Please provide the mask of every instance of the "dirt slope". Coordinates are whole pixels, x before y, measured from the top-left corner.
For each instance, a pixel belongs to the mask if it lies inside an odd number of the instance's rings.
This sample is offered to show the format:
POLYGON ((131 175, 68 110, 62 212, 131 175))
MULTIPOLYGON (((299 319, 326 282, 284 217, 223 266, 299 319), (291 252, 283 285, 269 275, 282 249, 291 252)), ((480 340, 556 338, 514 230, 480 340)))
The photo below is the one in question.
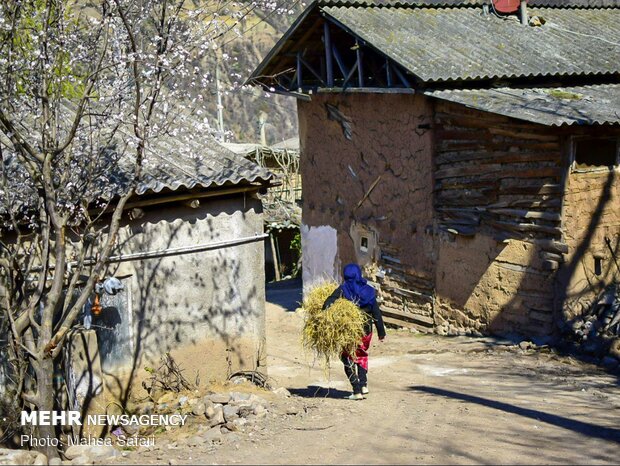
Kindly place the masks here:
POLYGON ((189 448, 166 449, 165 438, 158 440, 159 450, 131 455, 123 460, 147 462, 277 464, 313 463, 334 464, 392 463, 455 464, 612 464, 617 463, 620 449, 620 389, 618 376, 570 358, 562 357, 546 350, 524 351, 511 343, 489 339, 447 338, 414 335, 406 332, 391 330, 384 344, 375 343, 371 349, 369 396, 364 402, 343 400, 349 389, 339 363, 327 374, 302 353, 299 347, 299 331, 303 315, 285 309, 294 309, 298 291, 281 286, 270 292, 268 310, 269 368, 271 377, 294 394, 293 398, 274 400, 276 414, 268 418, 256 432, 239 434, 235 442, 215 449, 189 448))

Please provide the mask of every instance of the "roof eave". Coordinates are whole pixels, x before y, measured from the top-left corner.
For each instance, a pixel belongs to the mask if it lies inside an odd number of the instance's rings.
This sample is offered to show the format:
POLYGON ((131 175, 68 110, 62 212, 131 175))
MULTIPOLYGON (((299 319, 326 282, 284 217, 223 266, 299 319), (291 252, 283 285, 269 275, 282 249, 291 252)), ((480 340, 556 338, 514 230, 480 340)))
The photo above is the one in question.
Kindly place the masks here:
POLYGON ((319 9, 318 1, 314 0, 299 16, 293 23, 282 37, 278 41, 244 83, 244 85, 255 84, 257 83, 262 84, 259 80, 263 75, 263 73, 271 61, 282 49, 291 36, 295 33, 300 26, 310 14, 319 9))

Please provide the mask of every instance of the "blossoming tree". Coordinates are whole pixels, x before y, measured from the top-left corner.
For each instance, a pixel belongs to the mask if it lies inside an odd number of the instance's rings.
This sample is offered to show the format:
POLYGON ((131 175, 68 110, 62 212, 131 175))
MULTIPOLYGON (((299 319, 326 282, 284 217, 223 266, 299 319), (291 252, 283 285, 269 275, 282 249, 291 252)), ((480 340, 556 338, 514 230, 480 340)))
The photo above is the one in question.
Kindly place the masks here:
MULTIPOLYGON (((53 373, 66 337, 105 271, 108 259, 115 246, 126 202, 133 196, 152 140, 169 131, 169 122, 179 114, 179 107, 192 108, 186 97, 201 95, 213 71, 200 69, 201 57, 214 51, 223 36, 254 8, 270 6, 251 1, 230 9, 230 2, 215 0, 94 0, 86 2, 63 0, 4 0, 0 5, 0 241, 0 328, 12 391, 16 393, 14 410, 26 408, 45 411, 54 410, 53 373), (119 180, 120 165, 125 178, 119 180)), ((38 426, 38 437, 55 437, 53 426, 38 426)), ((205 119, 201 131, 211 131, 205 119)), ((44 453, 58 455, 49 446, 44 453)))

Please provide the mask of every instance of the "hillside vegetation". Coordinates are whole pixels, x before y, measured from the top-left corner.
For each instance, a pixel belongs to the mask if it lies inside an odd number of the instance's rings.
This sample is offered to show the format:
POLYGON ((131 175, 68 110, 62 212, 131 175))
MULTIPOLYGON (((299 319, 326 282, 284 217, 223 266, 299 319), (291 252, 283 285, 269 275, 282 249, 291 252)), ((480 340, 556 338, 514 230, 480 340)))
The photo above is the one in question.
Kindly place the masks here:
MULTIPOLYGON (((303 9, 303 2, 287 1, 279 1, 277 9, 256 8, 240 22, 234 30, 226 34, 223 38, 221 49, 202 64, 214 76, 216 57, 219 61, 220 73, 220 88, 222 96, 224 127, 227 133, 226 138, 233 142, 259 142, 259 118, 266 119, 265 131, 268 144, 273 144, 297 135, 297 121, 294 98, 270 94, 254 86, 241 86, 251 73, 303 9)), ((214 78, 209 95, 204 97, 206 110, 211 126, 217 126, 217 94, 214 78)))

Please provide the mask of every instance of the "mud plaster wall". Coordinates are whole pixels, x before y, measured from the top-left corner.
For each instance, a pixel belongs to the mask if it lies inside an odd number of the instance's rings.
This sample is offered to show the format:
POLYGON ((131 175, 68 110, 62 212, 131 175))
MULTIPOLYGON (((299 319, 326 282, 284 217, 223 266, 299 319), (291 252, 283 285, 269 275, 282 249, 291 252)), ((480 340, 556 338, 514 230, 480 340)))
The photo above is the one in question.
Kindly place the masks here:
POLYGON ((563 257, 556 252, 566 246, 561 244, 561 229, 562 177, 567 168, 562 155, 562 138, 558 131, 551 128, 438 101, 435 107, 435 209, 437 216, 439 258, 437 267, 435 315, 439 333, 452 333, 463 330, 506 332, 515 331, 526 334, 547 334, 553 331, 554 313, 553 287, 555 270, 563 257))
POLYGON ((302 275, 304 294, 315 285, 324 281, 338 281, 338 272, 336 262, 338 245, 337 231, 332 226, 324 225, 315 227, 302 224, 300 232, 304 246, 304 259, 302 267, 302 275))
POLYGON ((343 265, 353 261, 382 268, 386 275, 381 280, 384 305, 396 308, 402 304, 403 296, 392 293, 387 289, 418 283, 427 291, 434 276, 434 258, 433 236, 425 232, 433 222, 432 199, 432 170, 431 106, 423 96, 404 95, 348 94, 339 96, 315 94, 310 102, 298 101, 301 150, 301 170, 304 189, 303 230, 329 226, 337 231, 337 253, 332 263, 325 262, 317 269, 310 255, 321 247, 321 240, 307 235, 303 246, 304 264, 313 263, 314 270, 304 269, 304 280, 321 275, 332 275, 335 268, 339 275, 343 265), (326 104, 334 106, 339 112, 337 119, 329 119, 326 104), (363 234, 369 241, 368 251, 362 252, 358 245, 363 234), (350 124, 351 140, 345 138, 344 131, 350 124))
MULTIPOLYGON (((264 281, 264 240, 195 253, 119 263, 112 272, 117 276, 130 275, 133 352, 118 373, 140 376, 145 361, 156 361, 167 351, 171 351, 190 379, 198 372, 201 381, 222 380, 229 372, 244 369, 254 369, 265 348, 264 281)), ((237 239, 263 233, 262 207, 258 200, 247 194, 220 200, 202 200, 199 208, 195 209, 178 205, 146 208, 144 217, 126 222, 120 232, 120 251, 124 254, 203 244, 237 239)))
MULTIPOLYGON (((620 274, 613 257, 620 258, 619 244, 620 240, 620 173, 616 170, 605 170, 597 172, 583 173, 571 171, 567 179, 563 210, 563 226, 565 233, 565 241, 569 247, 569 252, 566 257, 566 261, 559 270, 556 285, 556 292, 562 311, 562 322, 569 321, 587 310, 599 296, 607 285, 620 279, 620 274), (596 270, 595 261, 598 257, 600 261, 600 273, 596 270), (611 250, 604 239, 610 239, 611 250)), ((601 136, 606 135, 620 137, 620 129, 602 128, 596 134, 601 136)))
POLYGON ((461 331, 500 332, 516 332, 534 335, 547 335, 553 330, 553 293, 554 273, 542 270, 542 261, 539 255, 540 249, 534 244, 513 239, 499 242, 489 235, 480 233, 471 238, 458 237, 450 241, 441 239, 437 269, 435 316, 439 333, 454 333, 461 331))

